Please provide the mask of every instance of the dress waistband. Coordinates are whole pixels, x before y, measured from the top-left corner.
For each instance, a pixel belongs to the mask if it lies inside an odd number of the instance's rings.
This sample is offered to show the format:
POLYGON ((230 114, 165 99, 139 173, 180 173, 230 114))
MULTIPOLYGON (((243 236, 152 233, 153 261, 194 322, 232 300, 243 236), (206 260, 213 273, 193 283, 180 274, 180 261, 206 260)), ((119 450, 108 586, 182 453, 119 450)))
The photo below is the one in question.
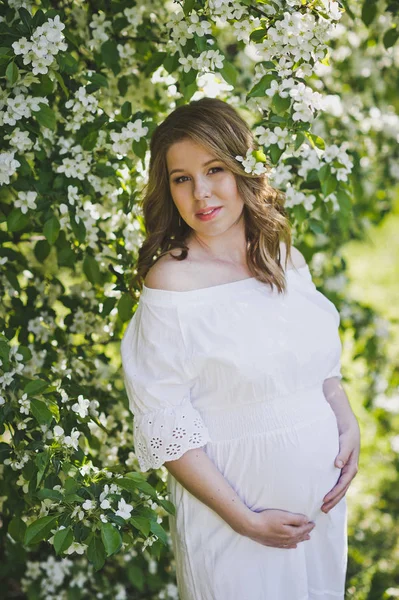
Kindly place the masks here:
POLYGON ((209 432, 212 441, 225 441, 253 435, 275 433, 289 429, 300 428, 320 419, 326 418, 334 414, 323 393, 322 386, 318 386, 299 390, 288 394, 265 399, 257 402, 241 403, 235 406, 229 406, 200 410, 202 418, 209 432))

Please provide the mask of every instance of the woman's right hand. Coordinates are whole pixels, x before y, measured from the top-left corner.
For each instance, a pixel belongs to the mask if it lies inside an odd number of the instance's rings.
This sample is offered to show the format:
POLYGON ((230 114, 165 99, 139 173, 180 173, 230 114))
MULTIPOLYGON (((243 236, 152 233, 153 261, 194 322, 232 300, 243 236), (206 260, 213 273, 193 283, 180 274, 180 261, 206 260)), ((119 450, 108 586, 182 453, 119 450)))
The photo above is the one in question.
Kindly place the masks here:
POLYGON ((263 545, 285 549, 296 548, 298 543, 310 539, 310 533, 315 526, 314 522, 309 520, 305 515, 277 509, 266 509, 260 512, 252 512, 251 519, 243 531, 243 535, 263 545))

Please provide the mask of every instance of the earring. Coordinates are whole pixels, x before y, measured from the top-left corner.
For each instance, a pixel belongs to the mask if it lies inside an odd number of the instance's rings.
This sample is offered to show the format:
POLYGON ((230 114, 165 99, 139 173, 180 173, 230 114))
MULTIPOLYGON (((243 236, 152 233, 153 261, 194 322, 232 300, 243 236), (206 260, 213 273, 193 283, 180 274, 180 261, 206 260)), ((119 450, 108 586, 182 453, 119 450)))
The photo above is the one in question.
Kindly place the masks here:
POLYGON ((179 226, 181 226, 181 217, 179 214, 179 226))

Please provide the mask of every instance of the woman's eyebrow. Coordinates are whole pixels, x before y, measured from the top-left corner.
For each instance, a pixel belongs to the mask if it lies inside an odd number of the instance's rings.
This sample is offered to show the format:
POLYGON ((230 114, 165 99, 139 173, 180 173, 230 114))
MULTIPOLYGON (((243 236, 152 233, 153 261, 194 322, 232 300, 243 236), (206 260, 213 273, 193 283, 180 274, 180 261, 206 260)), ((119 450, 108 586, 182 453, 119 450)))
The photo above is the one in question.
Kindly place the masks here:
MULTIPOLYGON (((217 162, 220 160, 218 159, 212 159, 208 161, 202 164, 204 165, 201 166, 206 166, 212 163, 213 162, 217 162)), ((184 172, 184 169, 173 169, 169 174, 169 176, 176 172, 184 172)))

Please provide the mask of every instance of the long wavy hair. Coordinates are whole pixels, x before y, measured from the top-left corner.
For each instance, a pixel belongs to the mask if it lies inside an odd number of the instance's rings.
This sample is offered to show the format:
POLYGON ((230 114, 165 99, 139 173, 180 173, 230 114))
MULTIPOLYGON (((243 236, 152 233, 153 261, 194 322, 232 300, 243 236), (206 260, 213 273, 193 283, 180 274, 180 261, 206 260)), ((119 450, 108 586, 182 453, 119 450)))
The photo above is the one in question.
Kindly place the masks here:
POLYGON ((138 252, 138 263, 130 286, 131 292, 135 287, 141 289, 147 273, 154 263, 171 250, 180 249, 180 255, 172 257, 177 260, 187 259, 189 249, 185 241, 192 229, 180 216, 171 196, 166 158, 168 149, 175 143, 184 139, 190 139, 215 155, 235 176, 238 191, 244 203, 244 217, 247 246, 247 266, 253 276, 264 283, 274 284, 280 293, 286 290, 285 274, 280 262, 280 241, 286 244, 285 269, 291 252, 291 228, 284 206, 284 194, 268 185, 267 173, 256 176, 245 172, 242 164, 234 157, 238 155, 245 156, 249 148, 255 149, 254 137, 247 124, 232 106, 222 100, 206 97, 175 108, 154 131, 150 143, 150 160, 148 181, 143 190, 142 207, 146 238, 138 252))

